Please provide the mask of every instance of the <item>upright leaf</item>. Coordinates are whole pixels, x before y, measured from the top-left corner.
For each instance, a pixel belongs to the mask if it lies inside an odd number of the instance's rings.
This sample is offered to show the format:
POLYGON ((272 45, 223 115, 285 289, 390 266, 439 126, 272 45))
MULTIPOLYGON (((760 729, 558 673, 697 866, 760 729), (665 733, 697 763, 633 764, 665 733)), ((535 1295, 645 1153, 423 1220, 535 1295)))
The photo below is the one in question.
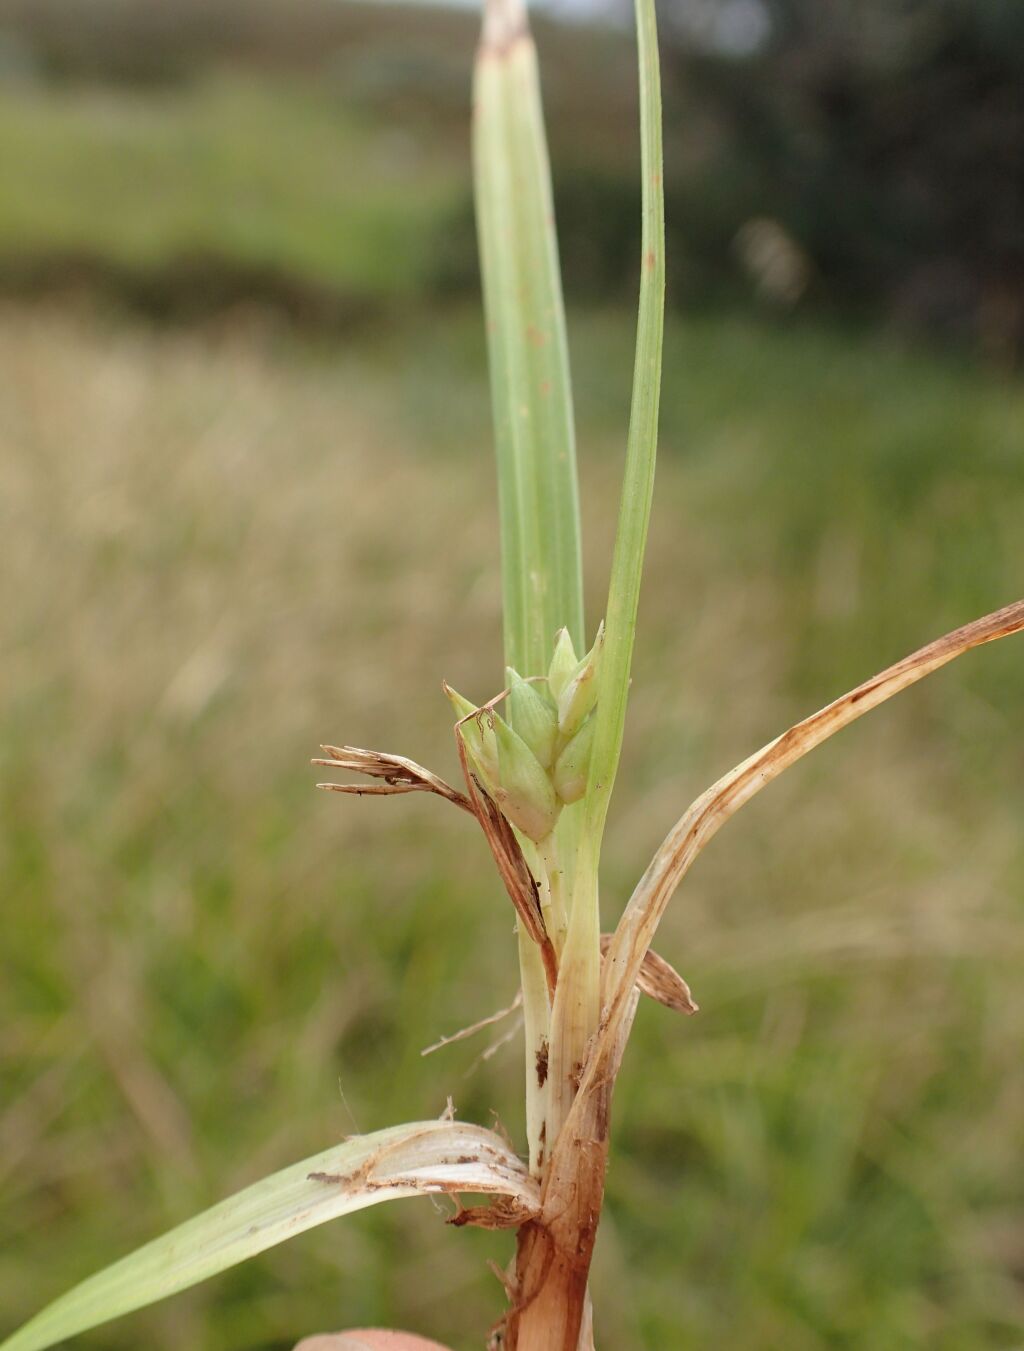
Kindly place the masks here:
POLYGON ((621 751, 643 562, 652 500, 657 446, 664 322, 665 254, 661 93, 656 20, 654 0, 636 0, 640 101, 642 194, 642 251, 638 325, 626 463, 605 620, 605 637, 600 693, 590 774, 586 821, 591 848, 598 847, 621 751))
POLYGON ((639 310, 632 399, 623 487, 605 620, 604 642, 579 852, 575 872, 574 899, 553 1012, 550 1051, 552 1089, 548 1126, 552 1136, 560 1132, 572 1103, 578 1073, 600 1014, 600 927, 598 873, 602 834, 621 749, 643 560, 652 499, 657 442, 663 336, 665 275, 660 74, 654 0, 636 0, 640 101, 642 191, 642 247, 639 310))
MULTIPOLYGON (((523 0, 485 0, 484 22, 474 77, 474 177, 498 470, 502 555, 505 663, 529 678, 547 671, 557 630, 566 627, 578 651, 585 650, 575 438, 565 319, 537 62, 523 0)), ((546 1060, 549 1023, 547 983, 539 949, 521 933, 519 945, 526 1034, 526 1105, 531 1167, 538 1175, 542 1167, 548 1089, 536 1066, 546 1060)), ((564 811, 557 829, 569 884, 575 851, 575 808, 564 811)))
POLYGON ((528 677, 546 671, 557 629, 566 625, 579 651, 584 645, 578 496, 573 415, 565 321, 536 55, 522 0, 488 0, 475 75, 474 150, 476 202, 497 450, 501 520, 506 662, 528 677))

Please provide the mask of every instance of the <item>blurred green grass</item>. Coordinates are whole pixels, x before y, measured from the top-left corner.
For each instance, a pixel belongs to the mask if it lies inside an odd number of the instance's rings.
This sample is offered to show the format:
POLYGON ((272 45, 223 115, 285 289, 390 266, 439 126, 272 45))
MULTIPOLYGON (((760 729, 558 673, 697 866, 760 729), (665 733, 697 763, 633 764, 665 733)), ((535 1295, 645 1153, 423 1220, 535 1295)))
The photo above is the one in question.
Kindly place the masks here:
MULTIPOLYGON (((305 321, 318 316, 336 329, 367 313, 474 292, 475 282, 469 144, 470 74, 477 25, 471 13, 425 6, 304 0, 283 8, 274 1, 176 0, 177 22, 138 0, 91 0, 86 8, 51 0, 32 6, 0 0, 0 295, 34 297, 82 291, 158 317, 216 313, 226 300, 266 302, 305 321)), ((545 61, 560 74, 548 87, 557 162, 562 172, 632 177, 636 118, 632 50, 621 35, 540 22, 539 41, 545 61)), ((598 200, 605 233, 616 230, 612 200, 598 200)))
POLYGON ((423 290, 440 222, 465 190, 466 166, 449 139, 414 121, 395 126, 366 116, 330 82, 221 70, 190 83, 159 91, 91 85, 0 87, 0 257, 10 272, 37 266, 49 257, 67 255, 142 274, 172 269, 185 257, 215 258, 223 268, 267 269, 294 282, 352 296, 382 300, 423 290))
MULTIPOLYGON (((0 1286, 5 1327, 90 1270, 237 1187, 348 1132, 439 1112, 450 1092, 463 1115, 520 1130, 517 1049, 472 1068, 483 1041, 420 1059, 419 1047, 508 1001, 515 982, 510 912, 468 823, 431 800, 352 801, 316 795, 306 758, 326 738, 398 750, 454 774, 441 677, 483 698, 500 680, 498 564, 481 321, 469 310, 378 327, 346 343, 306 340, 268 325, 166 331, 54 309, 9 306, 0 317, 0 505, 6 598, 0 617, 0 873, 4 880, 4 979, 0 988, 0 1286)), ((852 730, 774 787, 719 839, 675 900, 659 946, 691 979, 703 1011, 687 1023, 645 1008, 623 1076, 595 1290, 605 1346, 639 1348, 1008 1348, 1024 1331, 1021 1141, 1024 1137, 1021 645, 1011 642, 972 656, 852 730)), ((665 828, 708 779, 792 720, 925 639, 1020 593, 1024 391, 967 366, 838 329, 705 316, 669 328, 663 446, 629 733, 605 876, 609 921, 665 828)), ((395 1321, 473 1348, 501 1303, 484 1259, 508 1254, 502 1237, 444 1231, 430 1205, 408 1203, 327 1227, 175 1300, 85 1337, 83 1347, 287 1347, 299 1334, 348 1322, 395 1321)), ((604 583, 628 394, 630 321, 612 312, 573 315, 592 618, 604 583)))

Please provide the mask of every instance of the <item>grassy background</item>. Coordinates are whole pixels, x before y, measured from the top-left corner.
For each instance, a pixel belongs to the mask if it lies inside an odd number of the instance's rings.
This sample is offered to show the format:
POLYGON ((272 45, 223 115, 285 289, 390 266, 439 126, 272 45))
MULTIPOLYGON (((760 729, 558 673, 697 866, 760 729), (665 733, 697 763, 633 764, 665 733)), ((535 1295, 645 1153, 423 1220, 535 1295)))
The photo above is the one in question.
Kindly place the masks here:
MULTIPOLYGON (((0 312, 0 864, 4 925, 0 990, 0 1314, 6 1331, 71 1282, 223 1195, 352 1131, 439 1113, 451 1093, 462 1115, 521 1131, 516 1044, 477 1065, 486 1037, 421 1060, 419 1047, 509 1001, 516 977, 509 908, 466 819, 432 800, 350 801, 315 794, 307 759, 322 739, 394 749, 455 774, 442 678, 481 698, 500 680, 497 527, 481 320, 474 308, 413 305, 420 220, 457 200, 463 134, 317 88, 216 70, 174 89, 8 87, 0 98, 0 258, 14 265, 74 250, 135 267, 194 245, 328 289, 387 295, 389 309, 342 336, 289 329, 254 302, 201 326, 158 327, 94 305, 6 303, 0 312), (416 149, 397 178, 391 154, 397 122, 416 149)), ((1022 772, 1022 647, 1011 641, 968 658, 843 735, 750 806, 703 858, 668 913, 659 947, 691 980, 703 1012, 684 1024, 657 1007, 643 1009, 617 1096, 612 1172, 594 1284, 602 1346, 617 1349, 1007 1351, 1024 1343, 1022 772)), ((800 715, 937 633, 1021 594, 1024 394, 1020 383, 867 331, 712 313, 669 325, 663 443, 627 747, 609 840, 604 902, 610 920, 666 828, 707 781, 800 715)), ((501 1307, 485 1258, 506 1258, 505 1238, 444 1230, 429 1203, 408 1202, 324 1228, 190 1293, 81 1339, 92 1348, 285 1348, 306 1331, 376 1321, 410 1325, 469 1351, 501 1307)), ((579 407, 590 619, 597 622, 613 526, 630 376, 631 315, 589 308, 570 315, 579 407)))
POLYGON ((362 296, 387 297, 421 288, 430 263, 431 229, 464 182, 464 166, 448 153, 445 142, 382 125, 368 126, 357 110, 326 89, 283 78, 260 81, 229 70, 183 89, 155 93, 90 85, 45 93, 15 89, 0 94, 0 154, 6 167, 0 192, 0 252, 38 265, 51 256, 70 255, 138 274, 175 268, 183 255, 214 257, 240 269, 273 270, 290 280, 362 296))

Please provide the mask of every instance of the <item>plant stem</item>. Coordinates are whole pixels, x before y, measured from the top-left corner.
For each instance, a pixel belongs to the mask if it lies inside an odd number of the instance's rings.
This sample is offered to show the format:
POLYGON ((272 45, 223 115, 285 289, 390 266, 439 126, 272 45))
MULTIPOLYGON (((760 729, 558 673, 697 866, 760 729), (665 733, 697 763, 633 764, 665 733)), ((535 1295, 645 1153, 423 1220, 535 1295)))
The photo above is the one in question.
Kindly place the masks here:
POLYGON ((603 1199, 611 1094, 616 1067, 577 1105, 576 1095, 599 1024, 601 986, 599 864, 604 825, 621 750, 644 551, 652 501, 660 393, 665 284, 660 81, 654 0, 636 0, 639 61, 643 197, 641 285, 633 391, 622 498, 609 591, 593 751, 574 866, 568 929, 551 1016, 547 1126, 550 1156, 544 1182, 542 1218, 522 1230, 516 1268, 521 1307, 509 1320, 509 1345, 522 1351, 577 1351, 581 1337, 591 1338, 583 1328, 589 1267, 603 1199))
POLYGON ((552 1084, 548 1128, 557 1134, 571 1106, 590 1040, 597 1028, 599 1013, 600 964, 599 861, 605 819, 621 749, 644 550, 652 500, 656 452, 664 310, 664 218, 662 170, 660 78, 653 0, 637 0, 643 188, 642 275, 633 394, 622 500, 609 592, 595 736, 568 933, 553 1010, 550 1055, 552 1084))
POLYGON ((526 1119, 530 1173, 541 1178, 544 1162, 548 1135, 547 1118, 549 1099, 547 1080, 548 1045, 550 1018, 546 979, 539 949, 519 925, 518 930, 518 945, 523 998, 525 1047, 526 1119))
POLYGON ((557 833, 553 831, 547 838, 539 842, 536 848, 542 906, 544 910, 549 933, 556 950, 560 955, 565 944, 568 925, 563 871, 557 833))

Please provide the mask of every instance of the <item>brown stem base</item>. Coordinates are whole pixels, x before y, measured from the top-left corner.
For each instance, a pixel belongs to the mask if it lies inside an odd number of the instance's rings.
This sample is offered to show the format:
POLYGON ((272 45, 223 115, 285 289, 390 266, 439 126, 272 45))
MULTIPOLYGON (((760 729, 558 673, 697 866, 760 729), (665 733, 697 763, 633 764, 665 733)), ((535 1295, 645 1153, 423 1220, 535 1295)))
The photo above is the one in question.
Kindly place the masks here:
POLYGON ((542 1186, 540 1215, 519 1229, 513 1306, 504 1320, 501 1351, 593 1351, 593 1335, 587 1283, 603 1201, 608 1156, 611 1098, 624 1047, 635 1015, 638 992, 634 987, 606 1058, 604 1072, 598 1077, 587 1075, 554 1145, 542 1186))
POLYGON ((602 1204, 608 1151, 606 1117, 599 1132, 594 1112, 567 1122, 566 1138, 554 1153, 544 1189, 542 1216, 519 1230, 516 1267, 516 1300, 506 1319, 503 1347, 511 1351, 593 1351, 587 1284, 602 1204))

